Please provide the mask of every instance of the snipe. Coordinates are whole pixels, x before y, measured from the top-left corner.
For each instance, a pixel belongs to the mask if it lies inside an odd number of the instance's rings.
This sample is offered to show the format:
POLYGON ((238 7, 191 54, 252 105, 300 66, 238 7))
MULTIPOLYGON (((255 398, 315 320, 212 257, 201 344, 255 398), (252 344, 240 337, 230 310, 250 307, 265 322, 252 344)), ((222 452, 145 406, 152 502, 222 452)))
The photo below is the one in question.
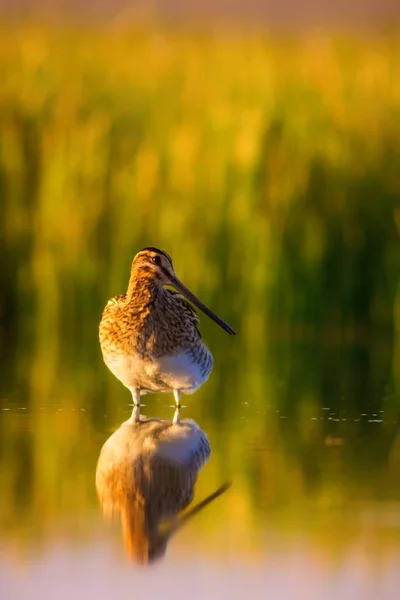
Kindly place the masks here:
POLYGON ((134 407, 132 415, 133 420, 138 420, 140 401, 140 395, 150 392, 173 392, 177 408, 180 408, 180 392, 192 393, 206 381, 212 369, 213 363, 212 354, 201 341, 198 316, 190 301, 230 334, 235 334, 234 330, 211 311, 191 292, 180 281, 175 274, 171 258, 164 252, 156 248, 148 247, 140 251, 133 260, 127 294, 118 295, 108 301, 103 313, 99 333, 104 361, 111 371, 132 392, 134 407), (165 289, 166 285, 172 286, 176 291, 165 289))

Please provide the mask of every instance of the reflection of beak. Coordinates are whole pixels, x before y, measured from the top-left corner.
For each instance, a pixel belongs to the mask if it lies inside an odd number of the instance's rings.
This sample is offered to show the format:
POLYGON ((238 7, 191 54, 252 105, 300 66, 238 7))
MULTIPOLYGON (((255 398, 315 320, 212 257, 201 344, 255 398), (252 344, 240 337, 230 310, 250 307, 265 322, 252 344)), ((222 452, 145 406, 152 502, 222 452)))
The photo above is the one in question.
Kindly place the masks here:
POLYGON ((178 522, 172 525, 167 531, 164 535, 164 539, 169 538, 173 535, 189 520, 213 501, 221 495, 230 488, 232 482, 226 482, 221 486, 213 493, 211 494, 192 508, 178 520, 178 522))
POLYGON ((152 541, 150 554, 148 558, 148 562, 152 562, 164 555, 168 543, 171 537, 180 530, 183 525, 190 519, 203 509, 214 500, 226 491, 231 486, 231 482, 227 482, 210 495, 187 512, 176 522, 164 528, 162 532, 158 531, 157 535, 152 541))
POLYGON ((226 323, 216 315, 206 306, 185 286, 181 283, 177 277, 171 277, 171 285, 174 287, 191 302, 227 332, 232 335, 236 335, 236 332, 226 323))

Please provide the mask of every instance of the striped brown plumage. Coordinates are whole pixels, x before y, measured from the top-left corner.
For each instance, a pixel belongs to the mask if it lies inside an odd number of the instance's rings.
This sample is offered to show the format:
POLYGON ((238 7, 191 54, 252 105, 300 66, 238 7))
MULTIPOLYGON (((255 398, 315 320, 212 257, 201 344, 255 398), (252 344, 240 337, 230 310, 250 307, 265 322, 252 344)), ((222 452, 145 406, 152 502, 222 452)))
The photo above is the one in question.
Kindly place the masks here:
POLYGON ((112 372, 131 391, 135 407, 140 405, 140 394, 151 392, 174 392, 176 404, 180 408, 180 392, 191 393, 206 381, 213 367, 213 357, 201 340, 198 315, 190 303, 191 301, 229 333, 235 332, 195 297, 180 281, 175 274, 171 259, 168 254, 151 246, 140 251, 133 260, 127 292, 116 296, 109 301, 104 309, 99 329, 100 344, 105 362, 112 372), (166 288, 167 285, 174 287, 176 292, 166 288))

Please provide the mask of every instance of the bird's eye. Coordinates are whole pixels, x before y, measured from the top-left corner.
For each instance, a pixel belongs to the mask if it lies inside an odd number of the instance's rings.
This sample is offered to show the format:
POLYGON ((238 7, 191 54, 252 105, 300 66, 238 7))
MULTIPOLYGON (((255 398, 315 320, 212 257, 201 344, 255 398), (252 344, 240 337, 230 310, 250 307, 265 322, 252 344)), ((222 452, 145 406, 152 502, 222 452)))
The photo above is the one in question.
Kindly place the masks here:
POLYGON ((151 259, 154 264, 159 265, 161 264, 161 260, 160 256, 156 255, 157 256, 153 256, 152 259, 151 259))

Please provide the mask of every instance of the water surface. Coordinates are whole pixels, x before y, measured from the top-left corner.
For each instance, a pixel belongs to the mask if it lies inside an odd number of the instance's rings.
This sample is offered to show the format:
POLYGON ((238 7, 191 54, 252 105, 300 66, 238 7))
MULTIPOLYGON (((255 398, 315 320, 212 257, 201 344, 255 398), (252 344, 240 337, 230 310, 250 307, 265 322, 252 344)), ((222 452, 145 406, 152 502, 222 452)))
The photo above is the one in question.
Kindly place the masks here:
MULTIPOLYGON (((152 565, 143 566, 127 560, 118 519, 112 525, 103 520, 94 485, 96 465, 101 446, 109 436, 130 415, 129 394, 110 377, 110 395, 100 394, 98 400, 88 381, 95 379, 89 365, 80 364, 80 377, 72 375, 77 365, 71 362, 71 382, 47 381, 47 390, 20 389, 17 382, 2 391, 0 415, 2 483, 1 506, 1 580, 6 599, 50 597, 57 587, 60 598, 86 598, 89 592, 106 599, 113 593, 128 598, 131 586, 150 597, 158 597, 168 586, 178 598, 187 596, 187 585, 193 597, 202 598, 205 593, 241 598, 250 591, 254 597, 264 598, 265 589, 288 598, 391 598, 399 579, 397 567, 400 556, 400 442, 398 432, 396 395, 389 392, 390 381, 377 380, 373 363, 366 369, 363 361, 345 362, 335 372, 336 384, 331 391, 319 382, 333 376, 315 365, 316 351, 320 356, 340 351, 329 343, 274 341, 282 356, 293 358, 286 379, 278 376, 272 359, 268 370, 251 374, 257 385, 246 390, 247 374, 225 372, 223 380, 216 372, 199 392, 187 400, 183 415, 195 419, 211 443, 211 458, 199 475, 195 490, 195 503, 211 493, 226 480, 233 482, 231 488, 191 520, 170 540, 165 555, 152 565), (367 384, 376 391, 370 394, 364 410, 358 408, 367 384), (334 397, 340 387, 343 395, 334 397)), ((173 418, 172 395, 146 396, 142 412, 150 417, 173 418)), ((341 354, 369 353, 369 346, 341 346, 341 354)), ((100 361, 91 367, 101 373, 105 368, 100 361)))

